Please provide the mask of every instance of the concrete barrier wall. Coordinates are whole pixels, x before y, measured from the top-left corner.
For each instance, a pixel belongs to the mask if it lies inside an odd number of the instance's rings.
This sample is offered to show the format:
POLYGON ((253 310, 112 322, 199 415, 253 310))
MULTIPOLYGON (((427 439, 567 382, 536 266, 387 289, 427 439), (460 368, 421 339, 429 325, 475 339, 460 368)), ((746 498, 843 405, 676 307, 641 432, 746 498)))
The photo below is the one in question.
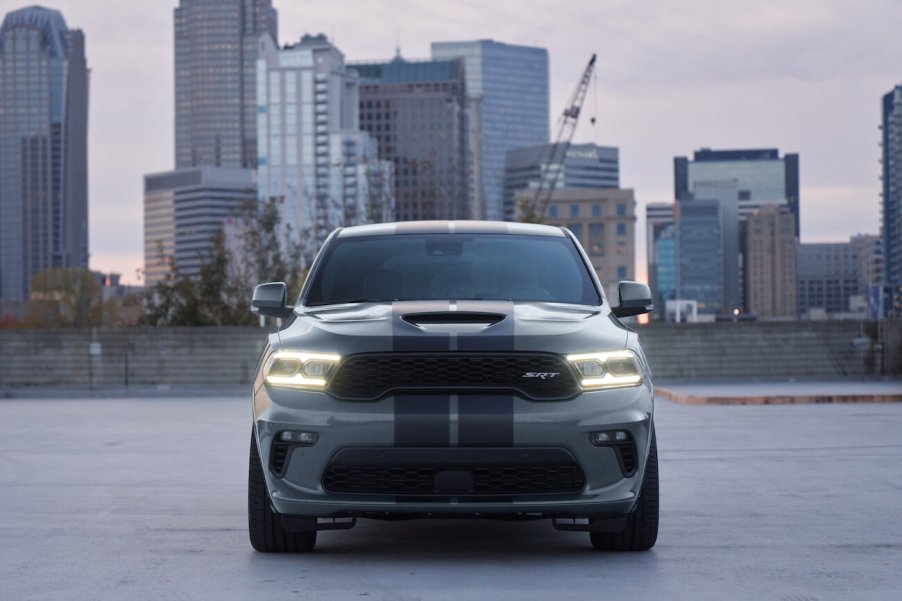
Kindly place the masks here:
MULTIPOLYGON (((114 388, 168 385, 226 386, 250 383, 264 343, 265 330, 249 327, 202 328, 151 328, 60 330, 0 330, 0 388, 63 386, 81 388, 114 388)), ((636 327, 656 378, 862 377, 902 374, 902 322, 860 322, 836 321, 832 322, 756 322, 701 324, 653 324, 636 327)))

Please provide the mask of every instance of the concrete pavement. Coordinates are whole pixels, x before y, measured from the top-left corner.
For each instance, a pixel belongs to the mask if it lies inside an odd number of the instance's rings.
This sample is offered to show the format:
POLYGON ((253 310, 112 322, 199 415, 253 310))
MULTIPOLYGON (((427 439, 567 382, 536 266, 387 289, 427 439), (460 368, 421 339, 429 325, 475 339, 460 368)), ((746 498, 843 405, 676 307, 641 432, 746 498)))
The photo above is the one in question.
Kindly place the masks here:
POLYGON ((45 600, 311 599, 677 599, 814 601, 899 599, 902 588, 902 405, 686 406, 659 401, 656 415, 660 452, 662 509, 659 545, 645 554, 604 554, 591 551, 586 534, 555 532, 547 522, 516 523, 425 521, 387 523, 363 521, 354 530, 321 533, 317 550, 311 555, 281 556, 257 554, 250 548, 245 528, 246 469, 251 410, 244 398, 111 398, 107 399, 0 399, 0 600, 45 600))

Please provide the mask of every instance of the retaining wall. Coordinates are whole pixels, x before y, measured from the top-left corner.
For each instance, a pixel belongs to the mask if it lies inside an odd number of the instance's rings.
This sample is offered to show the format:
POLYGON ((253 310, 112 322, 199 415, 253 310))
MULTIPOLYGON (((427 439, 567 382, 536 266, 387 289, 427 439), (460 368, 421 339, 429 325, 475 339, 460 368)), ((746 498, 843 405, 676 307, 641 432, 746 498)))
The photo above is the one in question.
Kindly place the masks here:
MULTIPOLYGON (((36 330, 0 330, 0 388, 35 386, 43 387, 106 388, 196 385, 228 386, 250 383, 265 339, 264 330, 251 327, 151 328, 36 330)), ((902 321, 868 322, 833 321, 829 322, 752 322, 701 324, 653 324, 636 327, 656 378, 869 377, 902 375, 902 321)))

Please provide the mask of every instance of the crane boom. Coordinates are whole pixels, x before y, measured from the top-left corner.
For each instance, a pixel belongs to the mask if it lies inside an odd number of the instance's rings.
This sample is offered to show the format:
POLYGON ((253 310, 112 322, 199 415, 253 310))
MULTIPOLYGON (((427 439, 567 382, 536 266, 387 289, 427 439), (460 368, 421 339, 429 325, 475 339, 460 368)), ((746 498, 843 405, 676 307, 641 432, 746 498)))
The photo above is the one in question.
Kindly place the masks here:
POLYGON ((541 175, 541 179, 531 203, 527 204, 522 213, 522 221, 541 223, 544 220, 550 200, 560 178, 565 158, 577 126, 580 114, 594 70, 597 55, 592 54, 579 82, 557 123, 557 135, 554 143, 550 145, 544 161, 540 165, 540 169, 545 168, 541 175))

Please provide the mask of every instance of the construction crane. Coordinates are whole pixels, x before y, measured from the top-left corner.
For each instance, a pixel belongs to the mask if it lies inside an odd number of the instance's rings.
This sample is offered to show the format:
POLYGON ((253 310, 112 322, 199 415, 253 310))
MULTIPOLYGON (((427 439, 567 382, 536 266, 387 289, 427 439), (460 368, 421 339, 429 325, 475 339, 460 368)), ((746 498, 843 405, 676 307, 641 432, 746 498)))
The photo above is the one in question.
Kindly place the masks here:
POLYGON ((524 200, 521 206, 521 221, 525 222, 540 223, 544 221, 548 206, 563 169, 563 164, 577 126, 580 114, 595 67, 596 55, 592 54, 579 82, 562 114, 558 120, 557 129, 558 133, 554 143, 550 145, 547 152, 540 165, 540 171, 543 167, 545 171, 540 173, 541 178, 532 200, 524 200))

